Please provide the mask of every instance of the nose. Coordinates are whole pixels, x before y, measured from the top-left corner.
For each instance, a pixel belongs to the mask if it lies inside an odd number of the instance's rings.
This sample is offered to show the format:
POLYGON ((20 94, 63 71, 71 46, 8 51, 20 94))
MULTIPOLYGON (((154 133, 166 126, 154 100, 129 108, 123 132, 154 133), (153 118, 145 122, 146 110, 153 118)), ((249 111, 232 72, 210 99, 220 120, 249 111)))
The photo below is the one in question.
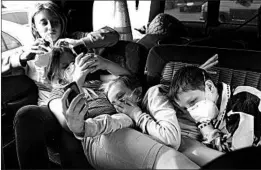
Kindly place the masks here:
POLYGON ((47 26, 48 30, 52 30, 54 27, 54 23, 50 21, 49 20, 47 26))

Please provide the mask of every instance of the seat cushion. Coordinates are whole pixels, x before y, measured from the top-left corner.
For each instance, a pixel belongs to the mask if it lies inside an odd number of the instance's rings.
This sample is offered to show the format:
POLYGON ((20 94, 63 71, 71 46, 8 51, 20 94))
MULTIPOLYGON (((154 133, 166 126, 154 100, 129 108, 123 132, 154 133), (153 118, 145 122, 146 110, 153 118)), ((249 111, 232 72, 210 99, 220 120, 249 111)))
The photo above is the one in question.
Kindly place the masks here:
MULTIPOLYGON (((211 77, 215 83, 222 82, 229 84, 233 87, 242 86, 242 85, 254 87, 260 90, 261 90, 261 73, 259 72, 249 71, 243 70, 233 69, 222 67, 214 67, 209 71, 214 71, 217 73, 215 74, 210 74, 211 77)), ((176 71, 182 67, 188 65, 193 65, 188 63, 182 62, 177 62, 169 61, 165 66, 162 72, 160 83, 169 85, 176 71)))

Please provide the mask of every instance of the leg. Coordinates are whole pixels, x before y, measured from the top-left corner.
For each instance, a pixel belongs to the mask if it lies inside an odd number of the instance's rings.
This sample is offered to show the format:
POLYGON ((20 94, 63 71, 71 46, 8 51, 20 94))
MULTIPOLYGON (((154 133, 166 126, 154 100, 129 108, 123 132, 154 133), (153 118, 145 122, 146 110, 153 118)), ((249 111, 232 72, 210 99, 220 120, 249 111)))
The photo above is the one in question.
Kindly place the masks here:
POLYGON ((15 133, 17 154, 20 168, 24 169, 37 168, 37 169, 44 168, 48 168, 49 160, 47 149, 47 143, 51 142, 56 136, 60 133, 61 127, 58 122, 54 116, 49 110, 47 106, 40 107, 34 105, 30 105, 22 108, 18 110, 14 120, 14 127, 15 133))
POLYGON ((181 145, 179 149, 179 151, 185 155, 191 160, 196 163, 200 166, 202 166, 220 156, 224 154, 223 153, 219 151, 209 148, 201 143, 195 140, 196 139, 190 139, 192 138, 182 136, 182 140, 181 145))
POLYGON ((17 110, 23 106, 37 104, 38 94, 38 89, 33 80, 32 80, 28 77, 25 75, 18 75, 20 76, 16 76, 2 77, 1 96, 1 107, 2 105, 1 111, 7 114, 7 116, 12 118, 12 121, 17 111, 17 110))
MULTIPOLYGON (((133 129, 126 128, 117 131, 108 135, 103 135, 99 137, 93 138, 88 138, 85 140, 84 147, 85 153, 89 161, 95 168, 102 169, 106 168, 107 169, 151 169, 155 166, 157 168, 182 168, 178 162, 173 158, 169 159, 168 156, 178 155, 180 156, 182 154, 177 154, 175 150, 168 147, 166 150, 174 150, 173 152, 169 151, 159 151, 163 148, 163 145, 153 140, 148 136, 133 129), (163 166, 163 162, 164 163, 169 160, 173 161, 167 165, 172 167, 163 166), (165 159, 168 158, 168 160, 165 159)), ((192 168, 194 164, 194 167, 199 167, 187 159, 182 160, 185 156, 177 159, 184 161, 182 162, 182 166, 185 161, 189 165, 182 167, 184 168, 188 167, 192 168)))
POLYGON ((156 161, 153 169, 199 169, 200 167, 196 164, 193 162, 183 154, 173 149, 166 146, 163 146, 160 151, 156 159, 156 161))
POLYGON ((76 139, 73 134, 66 131, 67 130, 62 130, 61 135, 60 151, 61 161, 62 167, 66 169, 87 169, 91 168, 91 166, 88 162, 87 159, 84 154, 83 148, 81 144, 81 141, 76 139))

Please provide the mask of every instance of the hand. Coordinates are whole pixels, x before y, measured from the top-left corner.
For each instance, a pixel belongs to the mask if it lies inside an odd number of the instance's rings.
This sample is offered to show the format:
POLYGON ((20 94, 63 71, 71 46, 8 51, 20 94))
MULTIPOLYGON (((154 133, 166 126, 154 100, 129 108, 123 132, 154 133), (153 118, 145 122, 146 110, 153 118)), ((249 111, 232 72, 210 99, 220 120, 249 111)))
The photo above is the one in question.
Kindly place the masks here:
POLYGON ((95 62, 93 58, 93 54, 88 53, 84 55, 83 53, 82 53, 78 55, 75 60, 75 70, 73 74, 73 81, 75 81, 79 86, 80 88, 84 83, 85 79, 88 74, 94 70, 94 68, 90 68, 90 65, 94 62, 95 62))
POLYGON ((24 53, 20 56, 20 60, 23 61, 27 61, 32 60, 34 59, 36 54, 41 54, 39 55, 44 54, 51 51, 51 48, 44 45, 45 43, 43 39, 40 38, 38 39, 29 47, 25 47, 24 49, 24 53))
POLYGON ((62 46, 60 45, 68 46, 71 45, 69 46, 73 46, 73 47, 83 43, 83 41, 81 40, 75 39, 65 38, 63 39, 59 39, 55 44, 55 46, 62 46))
POLYGON ((140 106, 139 108, 136 104, 135 104, 132 102, 128 100, 124 101, 126 102, 119 102, 121 101, 114 103, 113 104, 117 112, 126 114, 127 115, 133 119, 134 119, 135 112, 136 113, 141 112, 140 106))
POLYGON ((90 72, 93 73, 98 70, 107 70, 108 66, 108 65, 110 61, 98 55, 94 54, 93 54, 94 56, 93 57, 94 61, 89 67, 94 69, 90 72))
POLYGON ((207 70, 218 64, 218 54, 216 54, 210 58, 203 64, 198 68, 200 68, 205 70, 209 73, 212 74, 216 74, 216 72, 214 71, 209 71, 207 70))
POLYGON ((84 117, 86 113, 87 115, 88 109, 88 105, 86 102, 86 98, 84 98, 84 94, 82 93, 77 95, 72 101, 69 106, 69 109, 67 106, 67 102, 68 96, 71 90, 69 88, 63 95, 61 100, 62 102, 63 113, 67 122, 67 124, 69 128, 73 133, 78 134, 84 132, 84 117))

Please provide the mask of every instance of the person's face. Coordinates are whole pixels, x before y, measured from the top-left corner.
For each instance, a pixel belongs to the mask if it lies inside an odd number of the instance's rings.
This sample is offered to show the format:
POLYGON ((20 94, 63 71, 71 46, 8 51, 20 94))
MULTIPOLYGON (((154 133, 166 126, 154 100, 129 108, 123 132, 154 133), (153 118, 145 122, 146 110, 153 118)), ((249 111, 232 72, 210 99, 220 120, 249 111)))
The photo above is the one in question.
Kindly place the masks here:
POLYGON ((61 71, 62 75, 66 72, 67 72, 66 78, 69 79, 73 78, 72 77, 72 74, 74 70, 74 65, 72 65, 75 60, 75 59, 74 55, 68 52, 64 52, 61 57, 60 59, 60 63, 59 67, 61 71))
POLYGON ((112 84, 108 92, 108 100, 113 104, 114 104, 121 101, 124 97, 131 96, 130 100, 133 102, 139 97, 131 92, 133 91, 132 90, 126 87, 124 83, 119 82, 115 82, 117 83, 112 84), (133 94, 132 97, 131 94, 133 94))
POLYGON ((188 108, 193 106, 198 102, 204 100, 209 100, 215 103, 216 103, 217 99, 218 99, 218 95, 217 90, 212 81, 207 80, 205 84, 205 90, 191 90, 184 92, 180 92, 178 95, 178 99, 174 101, 179 105, 179 106, 185 109, 189 109, 188 108))
POLYGON ((62 31, 61 23, 58 17, 57 17, 49 11, 47 10, 43 10, 36 14, 34 17, 35 28, 41 37, 44 38, 46 37, 46 35, 50 34, 51 38, 53 42, 56 42, 61 35, 61 29, 62 31))

